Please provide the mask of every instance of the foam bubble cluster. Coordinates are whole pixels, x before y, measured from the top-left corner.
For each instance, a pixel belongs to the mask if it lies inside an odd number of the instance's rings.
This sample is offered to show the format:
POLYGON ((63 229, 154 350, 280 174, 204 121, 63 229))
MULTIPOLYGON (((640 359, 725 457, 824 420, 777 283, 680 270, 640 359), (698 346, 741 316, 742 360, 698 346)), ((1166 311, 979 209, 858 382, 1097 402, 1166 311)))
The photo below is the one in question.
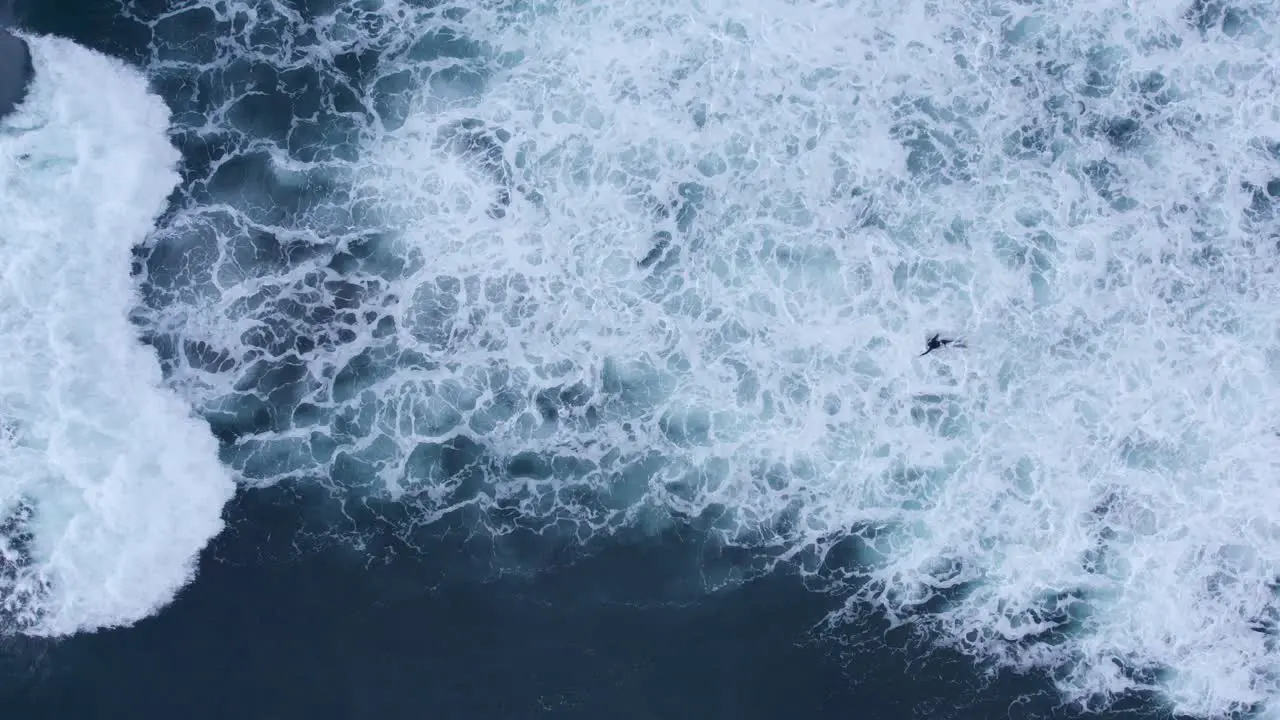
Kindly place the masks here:
POLYGON ((179 156, 165 138, 169 113, 138 72, 63 39, 29 37, 37 78, 23 108, 0 123, 0 319, 0 561, 0 631, 56 636, 135 622, 168 602, 193 574, 196 553, 222 528, 221 510, 234 488, 230 476, 217 462, 215 439, 178 396, 164 387, 155 356, 139 343, 128 316, 137 299, 129 274, 130 245, 144 237, 179 179, 173 169, 179 156))
POLYGON ((247 480, 329 482, 339 494, 399 500, 423 523, 467 505, 481 510, 491 532, 529 526, 591 536, 651 523, 686 522, 847 587, 849 604, 832 625, 873 612, 919 626, 940 642, 1007 668, 1048 670, 1069 700, 1102 707, 1128 691, 1157 690, 1179 712, 1207 717, 1269 705, 1276 695, 1277 458, 1277 262, 1280 124, 1273 102, 1280 56, 1270 4, 1067 2, 1020 3, 655 1, 608 2, 369 7, 282 21, 298 44, 261 48, 240 34, 236 57, 286 72, 315 72, 307 87, 338 88, 273 139, 232 117, 217 160, 158 238, 145 273, 150 325, 174 381, 232 443, 226 458, 247 480), (345 129, 319 151, 297 139, 319 117, 345 129), (814 562, 852 537, 864 553, 855 568, 814 562), (932 331, 964 336, 969 346, 918 357, 932 331), (261 179, 233 183, 232 163, 252 165, 261 179))

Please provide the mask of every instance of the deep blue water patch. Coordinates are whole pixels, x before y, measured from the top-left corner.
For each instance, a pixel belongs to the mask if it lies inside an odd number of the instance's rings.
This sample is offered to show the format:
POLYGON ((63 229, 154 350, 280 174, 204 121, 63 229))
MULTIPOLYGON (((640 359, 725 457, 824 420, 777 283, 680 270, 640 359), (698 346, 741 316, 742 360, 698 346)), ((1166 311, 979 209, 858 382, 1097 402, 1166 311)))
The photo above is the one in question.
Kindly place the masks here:
MULTIPOLYGON (((875 624, 862 628, 858 644, 838 648, 809 632, 838 600, 806 590, 796 577, 779 574, 706 595, 694 581, 703 558, 698 539, 680 530, 642 542, 610 543, 575 561, 520 575, 494 574, 487 542, 445 521, 427 546, 386 534, 372 555, 305 537, 342 528, 339 520, 324 528, 326 498, 288 488, 241 492, 227 514, 232 527, 202 554, 200 577, 167 610, 132 627, 52 642, 10 639, 0 652, 0 704, 6 716, 31 720, 118 718, 393 720, 502 718, 736 720, 884 718, 1070 718, 1044 680, 1003 674, 993 681, 981 678, 968 660, 945 653, 928 653, 907 634, 875 624)), ((1121 707, 1107 718, 1156 717, 1121 707)))

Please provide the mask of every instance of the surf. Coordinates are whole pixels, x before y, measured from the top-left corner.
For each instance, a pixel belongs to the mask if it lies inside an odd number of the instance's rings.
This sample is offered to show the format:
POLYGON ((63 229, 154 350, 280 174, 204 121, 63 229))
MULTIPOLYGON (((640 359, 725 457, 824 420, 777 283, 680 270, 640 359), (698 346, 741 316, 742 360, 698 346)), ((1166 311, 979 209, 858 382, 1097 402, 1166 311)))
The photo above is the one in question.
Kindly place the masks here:
POLYGON ((228 70, 230 103, 196 107, 180 133, 212 157, 149 241, 140 314, 170 382, 225 439, 222 457, 245 484, 306 483, 329 489, 336 503, 394 503, 405 533, 463 511, 494 538, 522 530, 586 542, 635 530, 691 525, 712 542, 753 550, 765 569, 785 562, 849 601, 827 628, 835 636, 874 613, 1002 670, 1050 674, 1068 701, 1101 708, 1132 692, 1157 691, 1175 712, 1208 717, 1266 706, 1275 699, 1275 455, 1275 211, 1280 129, 1269 112, 1277 68, 1267 5, 1130 7, 1112 2, 986 5, 672 2, 636 6, 620 2, 409 6, 256 17, 295 44, 235 33, 244 5, 154 21, 227 30, 234 53, 154 64, 165 81, 207 77, 209 63, 228 70), (249 58, 298 84, 288 108, 300 121, 264 128, 252 113, 251 76, 236 59, 249 58), (917 358, 933 328, 964 335, 967 349, 917 358), (858 547, 856 562, 828 564, 843 546, 858 547), (309 103, 313 88, 328 88, 334 103, 309 103))
POLYGON ((170 113, 137 69, 57 37, 23 37, 30 46, 36 77, 23 104, 0 123, 0 335, 5 339, 0 354, 0 631, 55 636, 132 624, 165 606, 194 575, 197 552, 222 529, 221 510, 235 486, 217 459, 217 445, 209 429, 175 393, 165 387, 154 353, 142 345, 130 318, 138 294, 130 276, 131 246, 145 238, 177 183, 178 152, 166 138, 170 113))

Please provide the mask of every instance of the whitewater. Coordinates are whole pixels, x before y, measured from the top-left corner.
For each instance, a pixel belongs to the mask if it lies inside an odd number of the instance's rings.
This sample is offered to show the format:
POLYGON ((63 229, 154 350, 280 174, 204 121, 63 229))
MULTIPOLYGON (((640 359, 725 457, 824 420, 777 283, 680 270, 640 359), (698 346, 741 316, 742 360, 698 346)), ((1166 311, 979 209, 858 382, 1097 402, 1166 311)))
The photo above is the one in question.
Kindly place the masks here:
POLYGON ((250 488, 291 482, 329 490, 336 506, 399 507, 385 519, 405 535, 459 515, 493 538, 524 532, 581 543, 682 526, 760 559, 712 587, 785 566, 846 603, 820 630, 836 640, 881 617, 1000 672, 1047 672, 1066 701, 1101 710, 1133 691, 1151 691, 1175 712, 1198 717, 1278 712, 1280 496, 1278 474, 1280 181, 1279 28, 1273 3, 701 0, 422 3, 373 0, 330 9, 236 0, 158 10, 123 4, 155 37, 147 71, 168 102, 185 163, 179 191, 156 222, 177 179, 166 111, 135 72, 68 43, 33 38, 38 80, 25 110, 0 126, 5 216, 0 322, 13 342, 0 355, 0 510, 0 600, 11 628, 61 634, 145 618, 191 578, 193 556, 217 531, 233 477, 250 488), (969 347, 919 355, 933 332, 962 336, 969 347), (130 285, 127 248, 145 239, 130 285))
POLYGON ((142 72, 60 38, 28 37, 37 77, 23 106, 0 122, 0 240, 0 388, 0 632, 55 636, 134 623, 166 605, 194 575, 196 554, 222 529, 221 511, 235 487, 230 473, 217 461, 217 444, 209 429, 180 397, 165 387, 155 354, 142 344, 129 316, 139 297, 129 275, 131 247, 145 238, 179 179, 175 169, 179 156, 167 137, 169 110, 148 88, 142 72))

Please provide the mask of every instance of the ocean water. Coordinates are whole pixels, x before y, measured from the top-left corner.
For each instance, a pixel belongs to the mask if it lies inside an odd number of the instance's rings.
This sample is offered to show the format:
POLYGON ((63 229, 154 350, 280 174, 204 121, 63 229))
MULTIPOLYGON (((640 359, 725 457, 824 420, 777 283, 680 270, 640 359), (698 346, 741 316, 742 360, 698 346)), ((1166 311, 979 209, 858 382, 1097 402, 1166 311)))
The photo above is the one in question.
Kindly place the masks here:
POLYGON ((655 0, 358 2, 80 0, 19 7, 39 76, 26 107, 0 124, 0 324, 9 342, 0 359, 0 707, 23 717, 638 717, 1280 717, 1278 466, 1280 193, 1279 12, 1272 2, 655 0), (919 356, 933 332, 963 337, 968 345, 919 356))

